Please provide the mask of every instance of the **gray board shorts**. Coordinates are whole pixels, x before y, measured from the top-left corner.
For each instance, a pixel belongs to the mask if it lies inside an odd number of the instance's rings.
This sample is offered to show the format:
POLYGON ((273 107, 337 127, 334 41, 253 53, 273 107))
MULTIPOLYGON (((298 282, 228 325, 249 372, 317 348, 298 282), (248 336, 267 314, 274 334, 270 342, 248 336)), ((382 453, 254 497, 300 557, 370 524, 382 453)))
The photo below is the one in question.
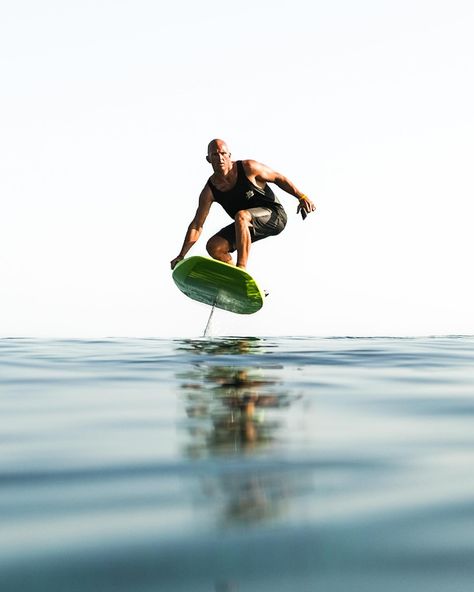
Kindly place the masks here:
MULTIPOLYGON (((252 215, 252 220, 250 228, 251 242, 253 243, 270 236, 278 235, 286 227, 287 217, 284 209, 276 209, 264 207, 254 207, 247 210, 252 215)), ((236 251, 236 238, 235 223, 232 223, 217 232, 216 235, 225 239, 231 244, 230 252, 236 251)))

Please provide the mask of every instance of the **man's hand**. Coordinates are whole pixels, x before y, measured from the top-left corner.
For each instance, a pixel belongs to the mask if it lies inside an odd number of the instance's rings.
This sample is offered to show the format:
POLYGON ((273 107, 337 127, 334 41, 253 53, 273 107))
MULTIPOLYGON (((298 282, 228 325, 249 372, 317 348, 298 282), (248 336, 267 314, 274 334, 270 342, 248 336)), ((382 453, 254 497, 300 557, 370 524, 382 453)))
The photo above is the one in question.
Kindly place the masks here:
POLYGON ((179 255, 171 261, 171 269, 173 270, 177 264, 178 263, 184 259, 184 257, 180 255, 179 255))
POLYGON ((299 198, 299 204, 297 210, 297 214, 301 212, 302 219, 304 220, 308 214, 316 210, 316 206, 314 204, 307 196, 303 194, 299 198))

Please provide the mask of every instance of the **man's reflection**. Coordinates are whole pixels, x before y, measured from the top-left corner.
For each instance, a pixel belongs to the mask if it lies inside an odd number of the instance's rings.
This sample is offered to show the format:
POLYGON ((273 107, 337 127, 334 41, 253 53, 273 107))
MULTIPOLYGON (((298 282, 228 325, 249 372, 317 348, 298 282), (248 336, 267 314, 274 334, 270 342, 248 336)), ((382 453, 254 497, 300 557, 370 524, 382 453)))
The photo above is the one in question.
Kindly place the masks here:
MULTIPOLYGON (((283 368, 273 366, 268 370, 255 363, 255 354, 262 347, 258 340, 235 339, 231 340, 183 342, 183 347, 198 354, 211 354, 201 358, 194 358, 192 369, 179 376, 188 420, 188 431, 191 437, 186 450, 189 456, 196 459, 226 456, 236 458, 247 458, 249 454, 262 453, 277 441, 279 429, 283 419, 281 412, 297 398, 282 391, 278 374, 283 368), (245 354, 237 358, 238 365, 223 364, 213 357, 228 353, 233 356, 237 352, 245 354)), ((288 481, 277 470, 255 471, 255 466, 247 461, 237 470, 233 464, 231 470, 221 471, 217 480, 207 476, 205 486, 209 493, 216 493, 216 489, 225 495, 225 519, 231 521, 246 521, 267 518, 276 511, 288 494, 288 481)))
MULTIPOLYGON (((181 384, 184 393, 187 417, 206 419, 195 432, 190 451, 194 456, 248 452, 263 444, 271 442, 280 423, 275 414, 271 420, 264 414, 268 410, 289 406, 290 399, 286 394, 278 391, 278 380, 263 377, 259 368, 240 368, 224 366, 215 366, 199 365, 182 378, 192 379, 181 384)), ((198 428, 195 422, 194 427, 198 428)))
POLYGON ((213 355, 218 355, 222 354, 226 355, 239 354, 253 354, 260 353, 267 350, 270 346, 262 339, 255 337, 247 337, 243 338, 223 338, 211 340, 207 339, 194 339, 182 340, 177 348, 194 353, 199 353, 213 355))

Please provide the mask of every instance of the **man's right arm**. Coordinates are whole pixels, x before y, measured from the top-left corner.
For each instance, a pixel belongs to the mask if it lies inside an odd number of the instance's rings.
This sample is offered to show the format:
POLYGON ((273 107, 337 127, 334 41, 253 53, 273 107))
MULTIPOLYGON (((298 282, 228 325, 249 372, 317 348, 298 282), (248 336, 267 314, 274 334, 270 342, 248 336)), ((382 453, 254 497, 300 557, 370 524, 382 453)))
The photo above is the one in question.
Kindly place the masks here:
POLYGON ((177 263, 183 259, 187 253, 200 237, 204 223, 209 213, 212 204, 214 200, 211 190, 207 182, 199 197, 199 204, 194 217, 187 230, 185 238, 179 255, 171 261, 171 269, 174 269, 177 263))

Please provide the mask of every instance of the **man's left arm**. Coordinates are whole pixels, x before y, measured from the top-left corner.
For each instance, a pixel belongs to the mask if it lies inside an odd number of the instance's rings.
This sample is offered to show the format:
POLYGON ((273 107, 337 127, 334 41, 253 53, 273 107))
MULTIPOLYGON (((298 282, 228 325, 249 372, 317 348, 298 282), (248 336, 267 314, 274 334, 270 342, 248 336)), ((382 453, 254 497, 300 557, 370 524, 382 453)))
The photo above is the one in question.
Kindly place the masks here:
POLYGON ((249 160, 245 163, 248 170, 247 176, 252 180, 252 177, 256 182, 256 184, 269 182, 276 184, 279 188, 293 196, 299 200, 299 204, 297 209, 297 213, 301 212, 304 219, 308 213, 316 210, 316 207, 312 201, 293 184, 288 178, 272 169, 264 164, 249 160))

